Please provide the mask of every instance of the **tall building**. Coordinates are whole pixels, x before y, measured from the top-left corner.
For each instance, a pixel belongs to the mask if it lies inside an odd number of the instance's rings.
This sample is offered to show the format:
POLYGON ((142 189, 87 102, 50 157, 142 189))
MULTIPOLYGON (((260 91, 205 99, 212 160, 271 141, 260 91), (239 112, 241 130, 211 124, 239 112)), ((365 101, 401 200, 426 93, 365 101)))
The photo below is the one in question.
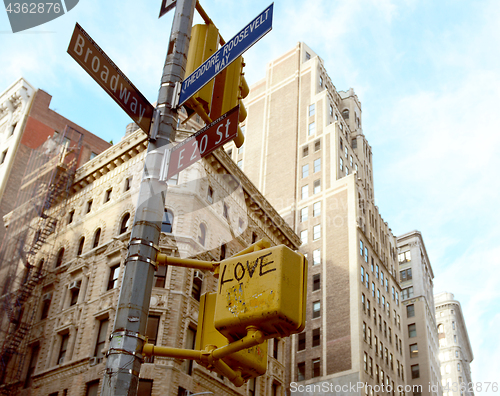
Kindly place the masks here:
POLYGON ((400 285, 402 289, 401 296, 402 303, 405 308, 403 312, 403 326, 409 330, 404 333, 405 340, 404 344, 408 349, 406 355, 406 366, 409 371, 407 382, 412 387, 413 395, 442 396, 440 368, 438 357, 439 351, 433 292, 433 281, 434 275, 421 233, 417 231, 413 231, 397 237, 400 285))
MULTIPOLYGON (((8 335, 3 341, 1 394, 88 396, 97 395, 100 391, 121 282, 123 277, 128 244, 146 155, 147 137, 141 130, 130 132, 119 142, 70 173, 67 158, 78 154, 66 152, 64 142, 53 142, 54 154, 48 158, 46 147, 41 147, 31 159, 42 158, 48 167, 37 167, 38 162, 28 164, 29 174, 23 180, 22 189, 32 186, 36 192, 45 185, 47 172, 57 182, 61 177, 69 183, 64 195, 49 189, 41 202, 38 194, 31 195, 30 202, 41 209, 40 215, 33 217, 26 232, 27 258, 30 264, 23 267, 22 279, 13 290, 1 297, 3 301, 14 295, 22 309, 6 311, 8 335), (21 323, 24 317, 32 318, 28 326, 21 323)), ((223 150, 219 149, 170 180, 159 244, 160 251, 169 255, 219 261, 240 251, 259 239, 266 238, 274 245, 283 244, 296 251, 300 243, 299 238, 223 150)), ((284 340, 268 340, 268 366, 266 374, 237 388, 228 379, 209 371, 195 362, 161 357, 146 358, 140 372, 139 396, 182 396, 202 392, 215 395, 250 395, 273 396, 282 393, 285 387, 284 340)), ((159 266, 155 274, 146 333, 151 344, 192 350, 197 329, 200 296, 203 292, 216 290, 217 280, 210 272, 170 266, 159 266)), ((188 129, 178 130, 177 139, 182 140, 201 127, 191 120, 188 129)), ((17 218, 15 211, 6 216, 9 228, 16 224, 17 218)))
POLYGON ((398 393, 397 386, 405 383, 405 351, 402 346, 406 330, 402 325, 402 307, 398 282, 396 240, 388 224, 383 220, 375 203, 371 148, 363 133, 361 104, 353 90, 337 91, 330 79, 321 59, 305 43, 298 43, 294 48, 268 64, 265 78, 253 85, 245 103, 248 113, 245 128, 245 143, 239 150, 230 144, 225 150, 302 239, 300 251, 307 255, 309 263, 307 322, 305 331, 292 337, 288 345, 287 376, 291 391, 311 395, 327 389, 361 395, 382 393, 390 386, 398 393))
POLYGON ((470 365, 474 358, 472 349, 468 335, 467 329, 460 302, 455 299, 453 294, 448 292, 442 292, 434 296, 439 345, 439 356, 442 380, 443 396, 470 396, 474 395, 474 390, 471 386, 472 381, 470 365))

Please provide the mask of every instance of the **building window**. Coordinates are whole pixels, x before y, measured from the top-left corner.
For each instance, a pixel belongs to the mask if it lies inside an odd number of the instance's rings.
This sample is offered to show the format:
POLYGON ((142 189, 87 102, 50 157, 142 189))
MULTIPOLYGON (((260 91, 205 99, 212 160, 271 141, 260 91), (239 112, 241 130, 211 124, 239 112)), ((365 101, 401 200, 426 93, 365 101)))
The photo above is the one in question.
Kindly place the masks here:
MULTIPOLYGON (((376 283, 372 282, 372 289, 371 291, 372 297, 375 297, 375 284, 376 283)), ((368 274, 367 275, 368 277, 368 274)))
POLYGON ((380 281, 382 287, 384 284, 384 275, 383 271, 381 271, 380 276, 380 281))
POLYGON ((315 291, 320 290, 321 284, 320 274, 316 274, 314 275, 313 276, 313 291, 315 291))
POLYGON ((107 332, 109 323, 109 319, 107 318, 102 320, 101 320, 99 324, 99 330, 95 348, 94 353, 94 357, 96 357, 97 363, 101 363, 103 361, 104 355, 102 352, 103 348, 104 348, 107 337, 107 332))
POLYGON ((348 174, 349 176, 349 169, 346 165, 345 170, 346 177, 348 174))
POLYGON ((321 88, 323 85, 323 77, 321 76, 319 76, 319 84, 321 88))
POLYGON ((399 295, 398 291, 395 292, 396 299, 396 303, 399 307, 399 295))
POLYGON ((87 203, 87 206, 86 213, 90 213, 91 212, 93 200, 89 200, 87 203))
POLYGON ((312 376, 315 377, 319 377, 321 374, 321 362, 320 358, 318 358, 312 360, 312 376))
POLYGON ((41 320, 46 319, 48 316, 49 311, 51 303, 52 295, 52 293, 47 293, 42 296, 41 313, 40 321, 41 320))
POLYGON ((70 295, 70 306, 71 306, 75 305, 78 301, 79 294, 81 285, 81 280, 77 280, 79 281, 74 281, 70 283, 69 287, 70 295))
POLYGON ((330 103, 329 108, 329 112, 330 116, 332 116, 333 118, 334 113, 334 109, 332 105, 330 103))
POLYGON ((315 152, 319 151, 321 148, 321 142, 318 138, 317 142, 316 140, 314 144, 315 150, 315 152))
POLYGON ((366 246, 364 249, 365 257, 364 255, 365 261, 367 264, 368 262, 368 250, 366 246))
POLYGON ((320 301, 316 301, 314 302, 313 303, 313 311, 312 316, 313 318, 317 318, 320 317, 321 305, 320 301))
POLYGON ((203 246, 205 245, 206 239, 206 227, 202 222, 199 226, 199 231, 198 242, 203 246))
POLYGON ((348 109, 344 109, 341 114, 344 119, 347 120, 349 119, 349 111, 348 109))
POLYGON ((313 333, 312 344, 313 347, 320 346, 321 339, 320 334, 320 328, 315 328, 317 329, 313 329, 313 333))
POLYGON ((73 210, 69 212, 68 219, 68 224, 72 223, 74 218, 75 211, 73 210))
POLYGON ((314 181, 314 186, 313 193, 315 194, 319 194, 317 193, 321 192, 321 180, 319 179, 314 181))
POLYGON ((242 169, 242 160, 240 160, 237 162, 237 166, 241 169, 242 169))
POLYGON ((308 198, 308 185, 304 185, 306 186, 302 186, 301 191, 301 199, 303 200, 308 198))
POLYGON ((305 146, 304 148, 303 146, 302 157, 307 157, 309 152, 308 147, 309 146, 305 146))
POLYGON ((123 233, 127 232, 129 225, 130 215, 131 214, 127 213, 123 216, 121 223, 120 224, 120 229, 119 234, 123 234, 123 233))
POLYGON ((401 295, 402 299, 405 299, 413 297, 413 287, 408 287, 410 288, 403 289, 401 295))
POLYGON ((106 203, 110 201, 112 192, 112 188, 108 189, 105 193, 104 198, 104 203, 106 203))
POLYGON ((380 306, 380 291, 381 290, 377 289, 377 302, 380 306))
POLYGON ((298 335, 298 351, 301 351, 306 349, 306 334, 307 333, 303 332, 299 334, 298 335))
POLYGON ((195 300, 200 301, 201 293, 203 278, 203 273, 199 270, 195 270, 194 273, 193 278, 193 282, 191 295, 195 300))
POLYGON ((99 386, 99 380, 94 380, 96 381, 88 382, 86 385, 86 391, 85 396, 98 396, 99 386))
POLYGON ((311 55, 307 52, 305 52, 305 55, 306 61, 311 59, 311 55))
POLYGON ((308 125, 308 136, 311 136, 315 134, 315 122, 313 122, 308 125))
POLYGON ((457 363, 457 371, 460 372, 461 370, 460 363, 457 363))
POLYGON ((340 156, 339 161, 340 172, 341 171, 343 171, 343 160, 340 156))
POLYGON ((306 370, 305 366, 305 362, 300 362, 302 363, 298 363, 297 368, 297 381, 304 381, 305 379, 305 370, 306 370))
POLYGON ((309 116, 313 116, 315 113, 315 104, 311 104, 309 107, 309 116))
POLYGON ((309 174, 309 164, 306 164, 302 166, 302 178, 304 178, 308 176, 309 174))
POLYGON ((300 234, 300 239, 301 237, 302 244, 306 244, 308 241, 308 230, 302 230, 300 234))
POLYGON ((313 227, 313 240, 318 240, 321 236, 321 225, 319 224, 313 227))
POLYGON ((155 287, 164 288, 166 283, 167 266, 163 265, 159 265, 157 269, 154 274, 154 279, 153 286, 155 287))
POLYGON ((407 314, 408 319, 410 317, 414 317, 415 315, 415 309, 413 304, 406 306, 407 314))
POLYGON ((3 151, 0 157, 0 165, 4 163, 7 155, 8 149, 4 150, 6 151, 3 151))
POLYGON ((129 177, 125 179, 124 184, 124 192, 129 191, 131 187, 131 183, 132 177, 129 177))
POLYGON ((321 253, 320 249, 315 249, 313 252, 313 265, 319 265, 321 262, 321 253))
POLYGON ((410 268, 400 271, 400 281, 402 282, 413 279, 412 278, 412 272, 411 268, 410 268))
POLYGON ((416 329, 416 324, 410 324, 409 326, 408 324, 408 329, 409 337, 411 338, 416 337, 417 334, 416 329))
POLYGON ((174 186, 178 185, 179 173, 174 174, 171 178, 167 180, 167 185, 172 186, 174 186))
POLYGON ((363 311, 367 310, 366 309, 366 299, 364 294, 363 293, 361 298, 362 306, 363 311))
POLYGON ((100 239, 101 233, 101 228, 99 228, 95 231, 94 236, 92 248, 95 248, 99 246, 100 239))
MULTIPOLYGON (((186 333, 185 348, 188 349, 194 350, 195 348, 196 335, 197 331, 196 329, 190 326, 187 329, 186 333)), ((193 360, 185 360, 183 364, 184 371, 189 375, 192 375, 193 367, 193 360)))
POLYGON ((172 211, 165 209, 163 219, 162 218, 161 232, 168 233, 172 233, 173 229, 173 224, 174 216, 172 212, 172 211))
POLYGON ((455 330, 455 321, 452 321, 452 329, 455 330))
POLYGON ((60 266, 62 266, 61 265, 63 261, 65 248, 61 248, 58 253, 55 265, 56 268, 60 266))
POLYGON ((321 213, 321 202, 315 202, 313 205, 313 217, 316 217, 320 215, 321 213))
POLYGON ((207 200, 211 205, 213 202, 213 189, 210 187, 208 187, 207 200))
POLYGON ((419 369, 419 365, 418 364, 416 365, 412 365, 411 368, 412 375, 412 379, 416 379, 420 377, 419 369))
POLYGON ((227 205, 227 204, 224 203, 223 206, 223 217, 227 219, 229 219, 229 209, 227 205))
POLYGON ((151 396, 152 392, 153 382, 153 380, 140 378, 137 392, 136 396, 151 396))
POLYGON ((418 345, 416 344, 411 344, 410 347, 410 356, 411 358, 418 357, 418 345))
POLYGON ((321 158, 316 158, 318 159, 314 160, 314 173, 321 171, 321 158))
POLYGON ((308 207, 305 207, 300 210, 300 221, 303 222, 308 220, 308 207))
POLYGON ((57 364, 59 365, 64 363, 65 357, 67 350, 69 338, 69 333, 67 333, 61 336, 61 342, 58 357, 57 364))
POLYGON ((110 290, 116 288, 118 285, 118 281, 120 269, 120 265, 118 264, 111 267, 110 270, 108 281, 107 288, 106 290, 110 290))
POLYGON ((40 350, 39 345, 36 345, 31 347, 31 355, 29 364, 23 388, 24 387, 25 389, 31 387, 32 383, 32 377, 36 368, 37 360, 38 360, 39 348, 40 350))
POLYGON ((365 280, 365 271, 363 266, 361 266, 361 283, 364 284, 365 280))
MULTIPOLYGON (((148 338, 148 343, 155 345, 157 344, 157 339, 160 320, 160 316, 152 315, 151 314, 148 318, 146 329, 146 335, 148 338)), ((151 357, 145 357, 144 359, 144 363, 153 363, 154 361, 154 356, 149 356, 151 357)))

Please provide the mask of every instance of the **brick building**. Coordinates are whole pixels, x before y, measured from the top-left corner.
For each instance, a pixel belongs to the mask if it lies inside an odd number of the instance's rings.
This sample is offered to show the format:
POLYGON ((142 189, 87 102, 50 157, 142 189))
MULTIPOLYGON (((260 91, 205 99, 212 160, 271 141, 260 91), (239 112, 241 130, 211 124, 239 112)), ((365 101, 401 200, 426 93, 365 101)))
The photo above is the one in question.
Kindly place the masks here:
POLYGON ((302 239, 300 251, 307 255, 309 263, 307 322, 304 332, 293 336, 287 347, 287 382, 294 394, 315 395, 332 389, 343 394, 382 394, 381 385, 393 387, 404 385, 406 377, 404 338, 405 329, 402 325, 401 291, 398 279, 396 239, 375 205, 371 148, 362 131, 361 105, 353 90, 337 91, 330 79, 321 59, 304 42, 267 64, 266 77, 253 85, 245 103, 248 113, 245 128, 245 144, 240 150, 229 144, 225 150, 302 239))

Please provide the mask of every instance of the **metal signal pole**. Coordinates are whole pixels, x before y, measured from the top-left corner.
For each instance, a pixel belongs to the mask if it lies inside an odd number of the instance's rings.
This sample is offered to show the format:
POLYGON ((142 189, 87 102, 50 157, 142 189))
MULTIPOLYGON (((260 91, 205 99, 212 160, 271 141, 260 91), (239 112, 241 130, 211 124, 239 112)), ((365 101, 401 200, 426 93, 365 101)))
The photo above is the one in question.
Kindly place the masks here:
POLYGON ((170 39, 158 97, 158 108, 161 114, 156 140, 150 138, 144 169, 124 273, 108 355, 101 395, 107 396, 116 395, 135 396, 137 392, 145 334, 162 220, 164 213, 167 184, 159 180, 165 150, 170 147, 175 137, 177 122, 177 112, 171 108, 175 82, 183 81, 196 0, 177 0, 170 39))

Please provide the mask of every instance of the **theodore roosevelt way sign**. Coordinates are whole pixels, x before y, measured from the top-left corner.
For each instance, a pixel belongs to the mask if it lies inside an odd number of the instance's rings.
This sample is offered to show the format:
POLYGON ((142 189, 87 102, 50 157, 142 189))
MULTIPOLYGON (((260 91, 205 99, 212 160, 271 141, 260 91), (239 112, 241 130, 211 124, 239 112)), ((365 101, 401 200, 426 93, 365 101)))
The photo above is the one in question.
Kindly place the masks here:
POLYGON ((208 59, 182 82, 181 90, 179 100, 179 106, 181 105, 205 85, 256 42, 272 29, 273 3, 268 7, 237 34, 208 59))

